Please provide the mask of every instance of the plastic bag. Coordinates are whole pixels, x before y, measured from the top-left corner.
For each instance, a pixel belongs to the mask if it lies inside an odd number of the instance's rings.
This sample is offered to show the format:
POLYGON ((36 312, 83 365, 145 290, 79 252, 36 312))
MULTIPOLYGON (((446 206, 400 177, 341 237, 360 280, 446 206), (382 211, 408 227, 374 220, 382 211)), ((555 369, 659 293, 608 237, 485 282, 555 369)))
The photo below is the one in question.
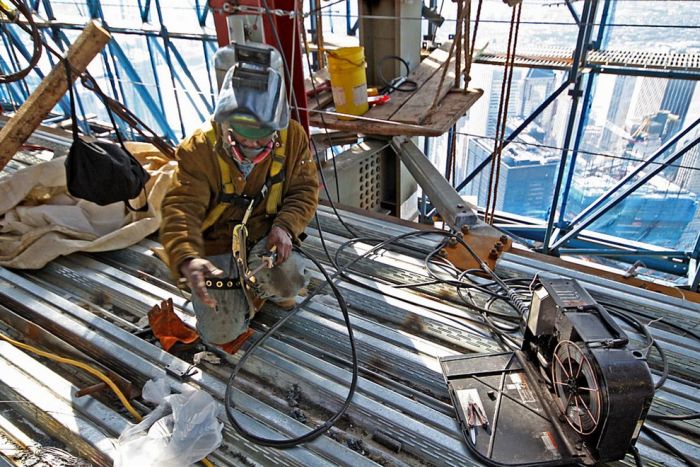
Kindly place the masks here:
POLYGON ((146 382, 142 390, 142 399, 156 405, 158 405, 171 393, 170 388, 165 378, 158 378, 154 380, 152 379, 146 382))
MULTIPOLYGON (((114 467, 131 467, 137 465, 171 467, 190 465, 204 458, 221 444, 223 424, 216 417, 218 411, 216 402, 207 392, 196 390, 188 393, 167 395, 163 398, 158 406, 139 423, 124 430, 118 439, 114 467)), ((152 396, 159 391, 151 392, 152 386, 144 392, 152 396)))

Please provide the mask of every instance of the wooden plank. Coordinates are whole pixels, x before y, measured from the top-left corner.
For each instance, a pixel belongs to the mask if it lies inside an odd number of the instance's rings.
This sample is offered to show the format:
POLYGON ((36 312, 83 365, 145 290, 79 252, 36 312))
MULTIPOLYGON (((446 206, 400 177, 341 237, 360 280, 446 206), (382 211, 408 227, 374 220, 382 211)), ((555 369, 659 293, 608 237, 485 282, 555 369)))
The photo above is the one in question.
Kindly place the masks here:
POLYGON ((416 69, 407 77, 418 85, 415 92, 408 92, 394 91, 391 95, 391 99, 388 103, 370 110, 367 114, 368 117, 384 120, 391 119, 394 114, 414 95, 422 92, 421 87, 440 69, 440 67, 447 59, 451 41, 448 41, 439 48, 433 51, 428 57, 424 59, 416 69))
POLYGON ((307 110, 315 110, 321 108, 323 108, 332 102, 332 94, 329 88, 325 90, 321 87, 328 84, 330 77, 327 68, 323 68, 313 73, 313 85, 310 77, 305 78, 304 83, 304 88, 307 95, 307 110))
MULTIPOLYGON (((17 151, 66 92, 68 88, 65 70, 63 63, 58 63, 44 79, 19 109, 16 114, 0 131, 0 169, 1 171, 17 151)), ((87 23, 85 28, 68 50, 67 57, 74 70, 78 72, 83 72, 92 60, 110 40, 110 33, 92 21, 87 23)), ((77 73, 74 74, 73 79, 77 79, 77 73)))
MULTIPOLYGON (((431 107, 435 99, 436 92, 438 95, 438 102, 440 102, 454 86, 455 78, 455 68, 456 58, 454 55, 449 63, 445 77, 441 87, 438 89, 442 76, 442 68, 438 68, 439 72, 434 73, 423 85, 418 92, 414 93, 408 101, 392 116, 392 120, 406 123, 417 124, 421 124, 431 110, 431 107)), ((463 63, 460 68, 464 67, 463 63)))
POLYGON ((439 136, 445 133, 483 94, 483 89, 469 89, 466 93, 461 91, 452 92, 445 97, 435 112, 427 117, 422 125, 409 124, 391 121, 374 119, 367 116, 370 112, 354 120, 340 120, 331 112, 317 111, 309 113, 309 121, 312 126, 323 128, 325 123, 326 128, 353 132, 368 135, 393 136, 439 136))
POLYGON ((448 131, 456 122, 460 118, 470 109, 483 94, 483 89, 471 88, 466 91, 456 90, 444 97, 436 110, 425 118, 423 125, 433 131, 433 135, 440 135, 448 131))

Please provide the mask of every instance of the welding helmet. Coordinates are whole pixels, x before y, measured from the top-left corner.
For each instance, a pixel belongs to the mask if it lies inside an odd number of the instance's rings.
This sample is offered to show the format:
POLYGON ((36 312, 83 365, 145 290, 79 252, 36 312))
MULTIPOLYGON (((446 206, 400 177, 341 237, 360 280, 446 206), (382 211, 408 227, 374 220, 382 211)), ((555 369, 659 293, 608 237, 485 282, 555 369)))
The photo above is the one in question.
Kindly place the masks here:
POLYGON ((235 62, 225 75, 215 108, 214 120, 225 128, 232 128, 238 134, 246 138, 256 140, 268 137, 273 133, 288 126, 290 110, 287 102, 282 57, 275 48, 266 44, 231 44, 234 50, 235 62))

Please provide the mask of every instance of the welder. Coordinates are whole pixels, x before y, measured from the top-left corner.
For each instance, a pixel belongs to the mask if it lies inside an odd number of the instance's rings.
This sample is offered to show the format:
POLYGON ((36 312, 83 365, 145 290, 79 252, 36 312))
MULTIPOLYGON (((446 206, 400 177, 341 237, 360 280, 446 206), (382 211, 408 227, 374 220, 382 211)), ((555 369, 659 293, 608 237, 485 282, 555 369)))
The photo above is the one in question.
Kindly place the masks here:
POLYGON ((264 44, 233 44, 236 60, 225 76, 216 103, 214 115, 178 146, 176 153, 179 159, 177 182, 163 199, 160 236, 173 276, 190 287, 199 335, 206 341, 234 353, 250 335, 249 323, 266 299, 287 310, 295 305, 295 298, 308 282, 307 262, 291 247, 302 239, 304 230, 315 213, 318 201, 317 169, 310 154, 308 137, 300 124, 291 119, 287 98, 282 57, 276 49, 264 44))

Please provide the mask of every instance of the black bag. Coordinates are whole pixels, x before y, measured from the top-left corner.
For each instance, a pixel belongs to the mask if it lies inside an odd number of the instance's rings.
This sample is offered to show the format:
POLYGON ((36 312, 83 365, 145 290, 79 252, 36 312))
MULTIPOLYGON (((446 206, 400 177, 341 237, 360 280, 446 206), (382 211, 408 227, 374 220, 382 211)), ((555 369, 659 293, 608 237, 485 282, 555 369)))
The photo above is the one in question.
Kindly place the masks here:
MULTIPOLYGON (((107 107, 108 112, 119 141, 119 145, 105 141, 85 141, 79 136, 75 108, 75 98, 73 91, 70 67, 66 61, 66 69, 70 98, 73 140, 65 165, 68 191, 73 196, 93 202, 100 205, 108 205, 122 200, 130 210, 136 210, 129 204, 129 200, 138 197, 141 192, 145 192, 145 184, 151 176, 125 147, 114 120, 111 110, 107 107)), ((147 201, 144 206, 135 211, 148 211, 147 201)))

